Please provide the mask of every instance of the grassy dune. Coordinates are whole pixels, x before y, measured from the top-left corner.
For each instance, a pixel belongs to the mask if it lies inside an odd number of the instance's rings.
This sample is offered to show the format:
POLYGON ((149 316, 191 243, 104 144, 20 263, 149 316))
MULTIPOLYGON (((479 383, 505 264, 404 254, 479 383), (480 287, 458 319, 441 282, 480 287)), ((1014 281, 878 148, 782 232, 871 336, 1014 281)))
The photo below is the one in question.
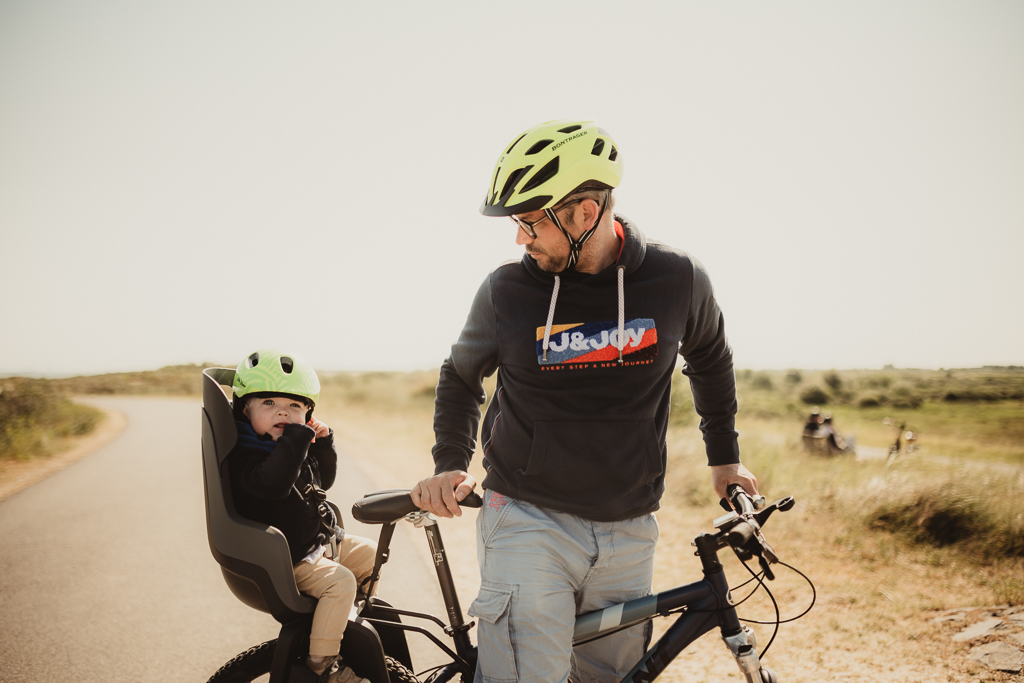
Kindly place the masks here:
POLYGON ((94 408, 74 403, 51 381, 25 378, 9 378, 0 380, 0 460, 26 460, 37 457, 44 457, 60 451, 70 439, 91 432, 99 422, 102 413, 94 408))
MULTIPOLYGON (((966 646, 950 641, 951 626, 932 623, 938 609, 1024 603, 1024 558, 1018 541, 1024 536, 1024 519, 1019 502, 1024 491, 1024 459, 1017 433, 1024 418, 1024 401, 1012 396, 1024 382, 1024 371, 942 371, 738 373, 741 411, 738 423, 744 462, 758 475, 763 493, 771 499, 794 494, 798 502, 793 511, 773 517, 765 533, 783 560, 810 576, 818 590, 817 605, 806 617, 783 627, 766 660, 791 682, 830 680, 918 681, 1017 680, 1009 674, 992 673, 967 659, 966 646), (887 467, 884 458, 824 457, 804 452, 799 434, 809 408, 799 397, 810 385, 831 388, 824 377, 837 374, 841 391, 819 407, 833 412, 837 424, 845 433, 855 432, 861 451, 883 453, 896 432, 881 421, 886 415, 905 420, 922 434, 918 452, 887 467), (943 379, 953 379, 959 392, 995 384, 1002 393, 947 400, 943 379), (902 387, 919 392, 912 408, 902 387), (879 405, 860 405, 867 391, 879 405)), ((381 473, 389 485, 410 486, 430 472, 431 416, 436 373, 325 375, 319 416, 336 428, 341 440, 365 455, 362 464, 381 473)), ((664 588, 697 579, 700 569, 689 542, 721 512, 712 494, 691 398, 685 382, 676 382, 669 442, 668 490, 659 517, 662 533, 657 556, 656 587, 664 588)), ((717 638, 703 638, 674 664, 663 680, 691 683, 736 679, 735 665, 717 638)), ((782 567, 773 588, 784 618, 795 616, 811 602, 810 588, 798 575, 782 567)), ((759 593, 743 606, 742 615, 764 621, 775 619, 772 605, 759 593)), ((735 582, 746 574, 735 558, 727 557, 728 573, 735 582)), ((755 625, 762 647, 771 635, 771 627, 755 625)), ((472 469, 480 476, 478 455, 472 469)))
POLYGON ((200 395, 202 386, 201 371, 204 366, 194 365, 167 366, 159 370, 54 379, 41 379, 14 377, 0 379, 0 459, 24 461, 56 454, 70 447, 74 439, 92 432, 101 419, 102 413, 93 407, 74 403, 69 397, 76 395, 103 395, 118 394, 141 395, 200 395))
MULTIPOLYGON (((798 499, 793 511, 773 517, 765 534, 783 560, 810 576, 818 590, 817 605, 808 615, 784 627, 765 660, 791 683, 825 680, 920 681, 1011 681, 1020 677, 991 672, 966 658, 967 647, 948 638, 962 626, 932 622, 941 609, 1024 603, 1024 379, 1024 368, 991 368, 975 370, 925 371, 921 370, 738 372, 740 441, 744 462, 757 474, 762 492, 770 499, 791 494, 798 499), (811 403, 833 413, 836 425, 847 435, 855 432, 860 456, 823 457, 803 451, 800 433, 811 403), (884 454, 897 432, 881 420, 889 416, 920 434, 918 451, 887 466, 884 454)), ((436 372, 413 373, 322 373, 323 391, 317 415, 337 430, 339 443, 385 486, 410 486, 433 470, 429 452, 433 439, 431 420, 436 372)), ((699 565, 689 544, 721 512, 712 494, 691 397, 685 381, 675 382, 669 440, 668 488, 659 517, 662 533, 656 561, 656 587, 665 588, 699 578, 699 565)), ((199 393, 199 366, 187 366, 146 373, 62 380, 61 390, 76 393, 199 393)), ((704 638, 675 663, 663 680, 691 683, 736 679, 735 665, 717 638, 704 638)), ((797 574, 780 567, 773 588, 784 618, 795 616, 811 602, 810 588, 797 574)), ((741 615, 764 621, 774 620, 773 606, 759 593, 742 606, 741 615)), ((734 583, 746 573, 735 558, 723 556, 734 583)), ((468 531, 446 522, 450 546, 468 531)), ((772 634, 770 626, 754 625, 762 648, 772 634)), ((458 552, 473 557, 470 531, 458 552)), ((471 470, 481 476, 478 454, 471 470)))

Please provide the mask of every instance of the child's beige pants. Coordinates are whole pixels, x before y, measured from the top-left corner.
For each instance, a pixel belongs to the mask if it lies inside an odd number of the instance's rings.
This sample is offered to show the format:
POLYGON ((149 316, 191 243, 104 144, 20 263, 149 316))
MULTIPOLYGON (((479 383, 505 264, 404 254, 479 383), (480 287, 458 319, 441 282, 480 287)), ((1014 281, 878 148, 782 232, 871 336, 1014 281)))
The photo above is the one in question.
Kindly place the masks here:
POLYGON ((372 540, 347 534, 339 544, 336 558, 322 557, 314 563, 300 561, 294 565, 293 570, 298 589, 304 593, 318 599, 311 628, 309 655, 317 657, 326 657, 339 655, 340 644, 354 601, 358 584, 372 573, 377 546, 372 540))

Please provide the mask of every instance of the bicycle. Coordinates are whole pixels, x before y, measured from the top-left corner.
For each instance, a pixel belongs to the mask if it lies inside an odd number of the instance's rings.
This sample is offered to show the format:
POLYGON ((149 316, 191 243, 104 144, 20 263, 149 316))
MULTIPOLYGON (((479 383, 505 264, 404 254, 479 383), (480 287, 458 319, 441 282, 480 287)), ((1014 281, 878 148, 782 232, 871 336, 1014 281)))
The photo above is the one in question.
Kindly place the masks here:
POLYGON ((916 441, 919 436, 919 432, 906 429, 908 423, 904 422, 897 423, 895 419, 886 417, 881 420, 883 424, 893 427, 898 431, 894 443, 890 444, 886 460, 886 467, 891 465, 900 457, 901 452, 906 455, 910 455, 917 451, 917 446, 916 441), (907 447, 901 447, 904 440, 907 447))
MULTIPOLYGON (((692 543, 701 562, 704 579, 576 617, 573 646, 586 643, 657 617, 680 616, 621 681, 631 683, 653 682, 687 646, 717 627, 748 683, 778 683, 778 675, 762 666, 760 659, 774 641, 779 625, 802 617, 813 607, 816 595, 811 580, 791 566, 781 562, 762 534, 763 527, 773 512, 791 510, 795 500, 788 496, 765 506, 763 496, 754 500, 737 485, 729 486, 726 513, 713 521, 714 533, 700 533, 692 543), (765 580, 774 580, 773 563, 785 566, 803 578, 811 588, 811 604, 797 616, 783 620, 765 580), (775 631, 760 655, 753 629, 743 625, 735 608, 751 597, 757 589, 764 589, 775 606, 775 622, 775 631), (736 602, 717 553, 731 548, 752 576, 756 584, 750 594, 736 602), (757 556, 761 572, 757 573, 745 563, 757 556)), ((408 489, 391 489, 368 494, 353 505, 352 516, 361 523, 381 525, 374 570, 361 588, 363 596, 342 640, 342 656, 355 671, 375 683, 421 683, 413 669, 406 633, 417 633, 431 640, 451 661, 424 672, 424 683, 473 682, 476 666, 476 649, 468 635, 474 624, 464 619, 437 519, 413 505, 408 489), (404 520, 424 529, 446 611, 447 623, 436 616, 397 608, 378 597, 371 597, 390 555, 390 543, 398 523, 404 520), (423 627, 404 623, 403 618, 437 624, 451 641, 451 646, 423 627)), ((228 662, 209 679, 209 683, 249 683, 269 674, 270 683, 314 683, 318 678, 304 664, 314 600, 297 592, 292 575, 287 543, 278 530, 236 516, 223 475, 226 457, 234 443, 234 425, 221 383, 230 371, 204 370, 203 459, 210 547, 232 592, 247 605, 272 614, 282 625, 279 637, 245 651, 228 662)), ((480 508, 482 499, 474 492, 460 504, 480 508)))
MULTIPOLYGON (((749 683, 778 683, 777 674, 762 667, 753 630, 741 625, 718 553, 728 546, 744 561, 757 555, 762 573, 754 578, 762 588, 764 578, 775 579, 770 566, 779 560, 760 532, 772 512, 792 509, 794 498, 784 498, 758 510, 750 497, 735 485, 731 496, 736 510, 714 520, 717 533, 698 535, 694 542, 703 567, 705 579, 577 617, 573 645, 591 641, 658 616, 681 615, 675 623, 622 680, 636 683, 654 681, 690 643, 717 627, 749 683)), ((406 489, 370 493, 353 506, 353 517, 363 523, 383 525, 379 545, 382 560, 376 564, 369 588, 379 579, 379 570, 388 557, 390 540, 397 522, 405 520, 425 529, 447 612, 448 624, 431 615, 407 611, 371 599, 360 611, 362 622, 373 626, 384 641, 396 642, 396 631, 421 633, 449 656, 452 661, 430 672, 424 683, 440 683, 460 677, 464 683, 473 681, 477 655, 468 634, 474 623, 464 621, 439 527, 433 516, 414 507, 406 489), (401 623, 401 617, 425 619, 442 626, 453 641, 454 650, 425 629, 401 623)), ((411 672, 411 662, 402 662, 407 651, 388 662, 390 681, 419 681, 411 672)), ((261 663, 255 654, 250 662, 252 676, 233 679, 248 681, 269 671, 269 659, 265 653, 261 663)), ((469 499, 469 507, 480 507, 479 496, 469 499)))

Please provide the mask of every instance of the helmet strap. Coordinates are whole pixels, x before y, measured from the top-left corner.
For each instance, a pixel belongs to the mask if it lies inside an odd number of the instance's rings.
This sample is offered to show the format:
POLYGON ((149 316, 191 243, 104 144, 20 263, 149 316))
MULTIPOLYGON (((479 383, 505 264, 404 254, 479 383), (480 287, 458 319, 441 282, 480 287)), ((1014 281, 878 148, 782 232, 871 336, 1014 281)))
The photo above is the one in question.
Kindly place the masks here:
POLYGON ((556 225, 566 238, 570 245, 570 254, 566 266, 562 272, 570 270, 574 270, 578 263, 581 250, 584 245, 593 235, 601 221, 608 203, 607 196, 605 202, 602 204, 600 212, 592 227, 582 234, 578 240, 574 240, 566 229, 562 225, 553 209, 549 208, 544 209, 545 215, 556 225))

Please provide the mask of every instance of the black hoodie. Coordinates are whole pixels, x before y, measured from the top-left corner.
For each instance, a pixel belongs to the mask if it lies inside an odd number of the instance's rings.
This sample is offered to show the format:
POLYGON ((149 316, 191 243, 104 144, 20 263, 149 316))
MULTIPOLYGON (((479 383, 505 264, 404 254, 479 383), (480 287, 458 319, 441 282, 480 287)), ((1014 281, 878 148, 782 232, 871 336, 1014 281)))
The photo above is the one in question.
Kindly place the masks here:
POLYGON ((530 256, 494 269, 478 291, 465 326, 441 370, 435 400, 435 473, 466 469, 472 457, 484 394, 482 379, 498 371, 496 390, 484 417, 482 433, 485 475, 483 487, 536 505, 602 522, 626 519, 657 510, 664 487, 671 381, 677 352, 683 356, 706 445, 709 466, 740 462, 734 422, 737 407, 731 349, 724 333, 724 321, 703 266, 687 253, 647 240, 629 220, 616 215, 625 235, 618 263, 595 275, 567 272, 557 276, 541 270, 530 256), (623 338, 621 363, 618 339, 623 338))
MULTIPOLYGON (((235 507, 242 516, 278 528, 288 541, 292 562, 297 563, 314 549, 328 541, 319 511, 320 500, 306 490, 311 485, 328 490, 335 482, 337 470, 337 455, 333 441, 333 431, 327 436, 314 439, 315 429, 303 424, 287 424, 284 433, 275 443, 269 435, 258 436, 246 418, 236 422, 239 440, 229 455, 228 461, 235 507)), ((340 524, 339 519, 330 522, 340 524)))

